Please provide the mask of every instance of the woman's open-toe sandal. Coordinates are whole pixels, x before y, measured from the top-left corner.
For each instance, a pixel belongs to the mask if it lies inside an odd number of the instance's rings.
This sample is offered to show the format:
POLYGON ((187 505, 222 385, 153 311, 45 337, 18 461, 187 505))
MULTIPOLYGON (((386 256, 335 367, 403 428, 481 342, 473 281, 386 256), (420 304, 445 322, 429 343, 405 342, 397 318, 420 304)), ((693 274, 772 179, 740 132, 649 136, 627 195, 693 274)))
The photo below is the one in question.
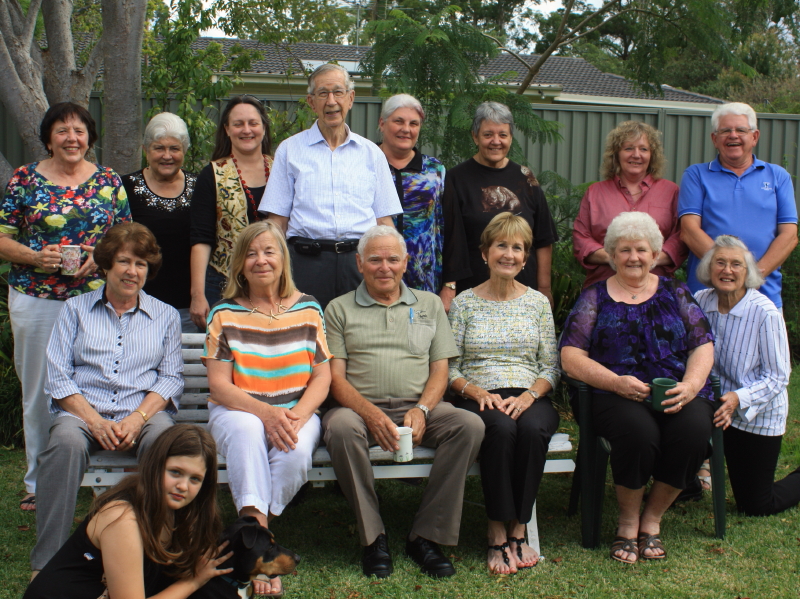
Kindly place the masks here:
POLYGON ((640 554, 636 539, 616 536, 613 541, 610 550, 610 555, 611 559, 628 564, 635 564, 640 554), (621 552, 631 553, 635 555, 637 559, 626 559, 621 556, 621 552))
POLYGON ((523 561, 522 544, 526 544, 525 538, 508 537, 508 543, 515 543, 518 561, 517 568, 520 569, 531 568, 537 565, 539 560, 538 555, 536 561, 532 565, 526 566, 519 565, 523 561))
MULTIPOLYGON (((503 561, 506 565, 506 566, 510 567, 510 560, 508 556, 507 550, 509 549, 509 545, 507 541, 500 545, 488 545, 488 549, 491 550, 498 551, 502 553, 503 561)), ((493 570, 489 571, 493 574, 501 574, 493 570)))
POLYGON ((666 558, 666 551, 659 535, 657 534, 640 533, 638 536, 639 558, 645 560, 661 560, 666 558), (644 551, 648 549, 653 550, 660 550, 663 552, 658 555, 646 555, 644 551))

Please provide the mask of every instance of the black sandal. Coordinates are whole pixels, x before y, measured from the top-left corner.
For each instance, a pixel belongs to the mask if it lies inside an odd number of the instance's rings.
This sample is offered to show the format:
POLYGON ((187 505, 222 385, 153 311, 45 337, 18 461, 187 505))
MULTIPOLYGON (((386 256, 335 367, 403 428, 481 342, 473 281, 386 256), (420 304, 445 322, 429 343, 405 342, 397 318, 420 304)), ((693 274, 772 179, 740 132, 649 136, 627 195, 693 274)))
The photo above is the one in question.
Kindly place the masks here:
MULTIPOLYGON (((517 556, 520 563, 523 559, 522 550, 521 545, 527 543, 525 538, 508 537, 508 542, 511 543, 511 542, 516 543, 517 547, 517 556)), ((520 569, 532 568, 538 564, 539 559, 537 556, 537 561, 531 566, 523 566, 517 565, 517 568, 520 569)))
MULTIPOLYGON (((507 541, 500 545, 488 546, 488 550, 500 551, 503 557, 503 561, 506 565, 510 567, 510 560, 506 551, 509 547, 508 541, 507 541)), ((500 574, 494 571, 491 571, 492 574, 500 574)))

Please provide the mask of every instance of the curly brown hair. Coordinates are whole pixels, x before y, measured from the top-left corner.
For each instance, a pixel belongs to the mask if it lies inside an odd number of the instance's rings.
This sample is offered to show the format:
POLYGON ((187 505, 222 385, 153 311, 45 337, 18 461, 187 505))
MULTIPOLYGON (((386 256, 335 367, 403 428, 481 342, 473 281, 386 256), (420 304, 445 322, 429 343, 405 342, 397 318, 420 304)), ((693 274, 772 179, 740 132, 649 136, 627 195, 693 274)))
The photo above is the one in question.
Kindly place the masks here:
POLYGON ((197 425, 177 424, 164 431, 140 459, 138 473, 130 475, 95 500, 87 517, 89 520, 111 503, 122 501, 129 503, 133 511, 141 533, 146 557, 157 563, 167 565, 173 575, 183 578, 195 575, 195 567, 200 557, 216 549, 222 524, 216 500, 217 484, 217 449, 212 435, 197 425), (164 474, 168 458, 175 456, 201 457, 206 464, 206 473, 199 492, 193 501, 186 506, 174 512, 174 525, 165 499, 164 474), (170 542, 165 546, 159 539, 164 528, 173 530, 170 542))
POLYGON ((114 259, 117 253, 128 245, 136 256, 145 260, 148 264, 148 271, 147 280, 151 280, 157 275, 162 263, 162 255, 154 235, 146 226, 135 222, 126 222, 111 227, 103 238, 97 245, 93 254, 94 261, 100 269, 107 272, 112 268, 114 259))
POLYGON ((638 140, 641 136, 645 136, 650 147, 650 160, 647 172, 656 180, 662 178, 666 162, 661 141, 661 133, 653 127, 643 122, 637 121, 626 121, 621 123, 607 135, 602 164, 600 170, 600 177, 605 180, 612 179, 620 173, 621 169, 618 158, 619 151, 626 142, 638 140))

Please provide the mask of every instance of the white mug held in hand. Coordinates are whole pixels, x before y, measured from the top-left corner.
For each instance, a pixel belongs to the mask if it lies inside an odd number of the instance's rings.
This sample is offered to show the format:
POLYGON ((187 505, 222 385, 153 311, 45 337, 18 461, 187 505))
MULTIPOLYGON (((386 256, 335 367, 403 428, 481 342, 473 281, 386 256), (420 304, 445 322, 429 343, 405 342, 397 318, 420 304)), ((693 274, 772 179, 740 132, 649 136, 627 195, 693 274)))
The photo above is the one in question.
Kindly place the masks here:
POLYGON ((62 262, 61 263, 61 274, 66 275, 75 275, 81 267, 81 254, 82 248, 78 245, 60 245, 62 262))
POLYGON ((399 444, 399 449, 394 452, 394 462, 407 462, 413 460, 412 428, 403 426, 404 427, 397 427, 397 430, 400 435, 399 444))

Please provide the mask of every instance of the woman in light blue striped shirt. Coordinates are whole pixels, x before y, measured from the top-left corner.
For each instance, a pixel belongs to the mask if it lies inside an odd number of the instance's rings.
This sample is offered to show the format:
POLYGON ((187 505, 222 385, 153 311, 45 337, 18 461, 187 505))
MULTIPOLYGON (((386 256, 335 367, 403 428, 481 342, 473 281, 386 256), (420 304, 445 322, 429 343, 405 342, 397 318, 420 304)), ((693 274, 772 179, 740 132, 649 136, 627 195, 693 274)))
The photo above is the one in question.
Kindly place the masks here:
POLYGON ((699 264, 696 272, 698 281, 713 288, 699 291, 695 297, 711 323, 715 336, 715 362, 712 373, 720 377, 723 406, 717 410, 714 420, 716 426, 724 427, 724 446, 730 481, 738 509, 746 515, 769 515, 781 512, 800 503, 800 467, 777 483, 774 479, 788 412, 788 386, 790 374, 789 348, 785 324, 780 312, 771 301, 757 290, 764 279, 751 253, 739 238, 721 234, 699 264))

